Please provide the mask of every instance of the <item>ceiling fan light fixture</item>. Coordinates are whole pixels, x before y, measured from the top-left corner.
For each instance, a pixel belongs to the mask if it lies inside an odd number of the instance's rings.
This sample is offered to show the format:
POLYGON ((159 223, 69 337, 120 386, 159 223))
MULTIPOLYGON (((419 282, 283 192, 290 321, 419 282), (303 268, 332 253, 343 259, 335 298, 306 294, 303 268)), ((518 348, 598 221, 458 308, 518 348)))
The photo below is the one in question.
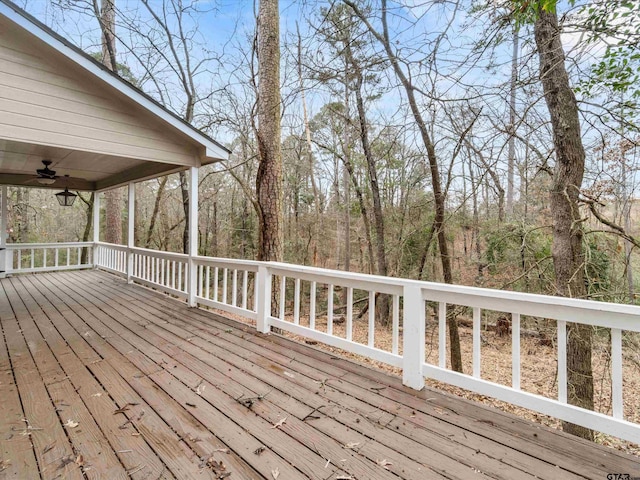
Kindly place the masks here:
POLYGON ((57 180, 54 178, 41 177, 37 179, 37 182, 42 185, 52 185, 57 180))

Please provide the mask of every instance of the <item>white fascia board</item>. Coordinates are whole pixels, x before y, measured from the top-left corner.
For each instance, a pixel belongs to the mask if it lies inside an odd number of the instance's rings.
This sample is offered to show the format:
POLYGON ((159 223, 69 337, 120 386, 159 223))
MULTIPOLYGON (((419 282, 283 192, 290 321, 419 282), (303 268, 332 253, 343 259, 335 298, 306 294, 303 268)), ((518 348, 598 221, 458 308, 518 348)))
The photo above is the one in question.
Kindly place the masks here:
POLYGON ((131 85, 106 69, 100 66, 86 56, 51 34, 19 12, 18 6, 0 1, 0 15, 2 15, 89 72, 144 108, 151 113, 168 123, 175 129, 191 138, 205 148, 205 156, 213 160, 228 160, 230 152, 225 148, 196 129, 172 114, 161 106, 131 85))

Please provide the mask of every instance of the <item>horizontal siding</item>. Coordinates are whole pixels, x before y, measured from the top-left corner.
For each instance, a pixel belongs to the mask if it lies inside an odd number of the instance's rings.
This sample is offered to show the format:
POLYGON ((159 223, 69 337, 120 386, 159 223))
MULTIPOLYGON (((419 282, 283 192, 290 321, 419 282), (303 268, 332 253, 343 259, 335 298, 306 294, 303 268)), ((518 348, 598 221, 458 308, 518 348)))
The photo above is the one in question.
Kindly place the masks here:
POLYGON ((30 45, 31 38, 11 27, 1 28, 0 43, 0 138, 13 139, 18 141, 88 151, 96 153, 192 166, 198 157, 198 147, 185 137, 168 131, 166 124, 127 99, 120 100, 121 96, 115 92, 110 97, 111 87, 102 90, 98 81, 63 56, 44 46, 42 55, 47 55, 46 61, 38 56, 42 54, 30 45))
POLYGON ((174 163, 178 165, 188 165, 193 163, 194 155, 178 155, 159 150, 154 150, 129 144, 121 144, 113 142, 106 134, 102 133, 93 137, 79 137, 72 126, 51 120, 45 120, 24 115, 7 114, 3 112, 0 104, 0 139, 4 138, 20 142, 79 150, 106 155, 111 155, 165 163, 174 163))
POLYGON ((102 116, 99 110, 88 105, 69 101, 4 85, 0 79, 0 110, 4 113, 24 114, 32 118, 52 119, 78 128, 77 134, 83 137, 88 133, 92 139, 98 131, 99 135, 108 132, 113 141, 118 143, 136 145, 156 150, 162 150, 180 155, 184 153, 184 146, 168 141, 156 131, 144 128, 136 128, 135 117, 129 117, 129 122, 123 124, 120 117, 108 111, 104 111, 102 116))
POLYGON ((103 91, 96 88, 87 87, 86 82, 78 82, 78 76, 70 76, 68 72, 59 67, 56 71, 41 67, 47 67, 42 61, 36 65, 32 65, 32 62, 23 62, 21 58, 6 57, 7 50, 0 48, 0 73, 9 77, 4 80, 7 84, 16 85, 28 90, 58 97, 71 101, 78 102, 121 113, 134 118, 123 106, 120 102, 110 97, 103 91))
POLYGON ((130 113, 122 111, 115 102, 108 102, 107 98, 97 102, 96 97, 81 91, 59 86, 52 82, 52 77, 43 75, 38 79, 34 79, 19 73, 10 71, 15 64, 7 63, 0 57, 0 88, 5 89, 13 88, 26 92, 27 94, 46 98, 37 98, 40 103, 50 97, 49 104, 53 104, 57 101, 62 105, 66 105, 69 112, 76 108, 78 112, 100 117, 117 118, 120 123, 134 126, 140 123, 139 119, 130 113))

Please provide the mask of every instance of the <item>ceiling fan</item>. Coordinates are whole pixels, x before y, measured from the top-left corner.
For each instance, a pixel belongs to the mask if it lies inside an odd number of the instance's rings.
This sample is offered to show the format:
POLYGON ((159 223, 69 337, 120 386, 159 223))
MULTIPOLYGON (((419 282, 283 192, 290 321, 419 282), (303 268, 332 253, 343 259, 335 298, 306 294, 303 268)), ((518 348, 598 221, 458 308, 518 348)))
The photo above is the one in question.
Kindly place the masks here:
POLYGON ((46 185, 50 185, 54 183, 58 177, 55 171, 50 169, 49 167, 52 163, 52 160, 42 160, 44 167, 36 170, 37 178, 35 179, 39 184, 46 185))

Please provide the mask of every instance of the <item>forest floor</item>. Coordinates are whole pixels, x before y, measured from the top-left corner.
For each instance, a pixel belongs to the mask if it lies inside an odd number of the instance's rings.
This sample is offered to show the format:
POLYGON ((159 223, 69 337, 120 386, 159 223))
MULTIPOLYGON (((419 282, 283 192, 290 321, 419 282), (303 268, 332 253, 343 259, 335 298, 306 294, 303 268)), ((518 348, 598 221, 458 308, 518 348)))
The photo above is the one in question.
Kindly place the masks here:
MULTIPOLYGON (((551 398, 557 397, 556 375, 557 371, 556 350, 553 343, 533 336, 521 336, 521 390, 551 398)), ((482 331, 481 355, 482 359, 481 378, 507 386, 511 385, 512 356, 510 335, 498 336, 493 330, 482 331)), ((623 353, 624 418, 635 423, 640 423, 640 353, 631 342, 625 342, 623 353)), ((607 337, 595 336, 592 361, 594 373, 594 397, 595 409, 600 412, 611 414, 610 344, 607 337)), ((426 385, 470 400, 482 403, 549 427, 561 429, 561 421, 555 418, 431 379, 426 379, 426 385)), ((373 367, 395 375, 401 375, 401 370, 383 363, 286 332, 281 332, 285 336, 373 367)), ((597 432, 595 442, 640 457, 640 445, 597 432)), ((472 328, 459 326, 464 372, 470 374, 472 367, 472 328)), ((438 329, 437 322, 429 322, 426 337, 426 359, 428 363, 438 365, 438 329)), ((375 332, 375 347, 391 352, 392 336, 390 328, 378 327, 375 332)), ((367 344, 367 322, 354 320, 353 341, 367 344)), ((345 324, 338 316, 333 325, 333 335, 345 338, 345 324)), ((316 318, 316 330, 326 331, 326 318, 316 318)), ((252 323, 246 319, 223 312, 218 313, 246 323, 252 323)), ((400 332, 399 347, 402 353, 402 332, 400 332)))

